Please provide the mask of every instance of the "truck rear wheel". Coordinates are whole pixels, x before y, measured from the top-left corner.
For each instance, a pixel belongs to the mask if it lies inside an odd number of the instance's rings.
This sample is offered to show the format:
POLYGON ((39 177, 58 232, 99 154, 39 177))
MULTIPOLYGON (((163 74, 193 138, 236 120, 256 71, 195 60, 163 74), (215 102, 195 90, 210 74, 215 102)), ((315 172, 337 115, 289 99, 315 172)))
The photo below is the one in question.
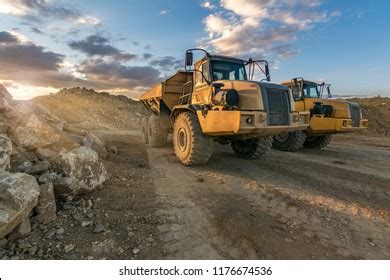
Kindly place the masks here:
POLYGON ((321 149, 327 147, 331 140, 332 136, 333 135, 324 135, 322 136, 315 136, 307 137, 306 142, 305 140, 304 146, 305 148, 316 149, 321 149))
POLYGON ((154 115, 153 115, 149 117, 148 121, 147 130, 148 142, 151 147, 156 147, 154 148, 162 147, 166 145, 167 145, 168 129, 164 128, 162 125, 160 116, 154 115))
POLYGON ((183 113, 179 114, 175 121, 174 125, 173 136, 173 140, 174 150, 176 155, 182 163, 184 165, 189 166, 206 164, 209 160, 212 155, 213 151, 213 140, 209 137, 203 134, 199 123, 195 114, 188 112, 183 113))
POLYGON ((268 137, 263 137, 255 138, 244 140, 239 140, 233 141, 231 145, 233 150, 236 155, 242 158, 247 159, 255 159, 260 158, 266 155, 270 150, 272 146, 272 136, 266 136, 268 137))
POLYGON ((141 140, 143 144, 148 144, 148 119, 145 115, 143 118, 142 116, 141 125, 142 129, 141 140))
POLYGON ((291 132, 287 132, 282 134, 276 135, 274 135, 273 140, 273 148, 278 150, 285 151, 293 151, 291 152, 297 151, 302 148, 306 140, 306 134, 302 131, 295 131, 291 132))

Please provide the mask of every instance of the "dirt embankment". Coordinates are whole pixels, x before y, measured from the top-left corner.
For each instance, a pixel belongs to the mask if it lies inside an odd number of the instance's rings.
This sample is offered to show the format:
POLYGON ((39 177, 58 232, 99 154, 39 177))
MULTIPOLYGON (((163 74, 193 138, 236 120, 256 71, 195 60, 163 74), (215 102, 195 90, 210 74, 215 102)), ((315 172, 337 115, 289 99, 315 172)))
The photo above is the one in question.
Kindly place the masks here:
POLYGON ((359 104, 362 108, 363 117, 369 119, 369 127, 367 132, 364 133, 371 134, 376 135, 374 134, 386 135, 384 136, 390 135, 390 98, 384 97, 374 97, 372 98, 357 98, 349 100, 359 104))
POLYGON ((93 90, 82 88, 62 89, 57 93, 34 98, 31 103, 41 105, 66 123, 65 129, 68 127, 90 131, 97 130, 128 130, 137 129, 138 125, 138 119, 137 114, 141 114, 145 112, 140 103, 124 96, 111 95, 105 92, 97 92, 93 90))

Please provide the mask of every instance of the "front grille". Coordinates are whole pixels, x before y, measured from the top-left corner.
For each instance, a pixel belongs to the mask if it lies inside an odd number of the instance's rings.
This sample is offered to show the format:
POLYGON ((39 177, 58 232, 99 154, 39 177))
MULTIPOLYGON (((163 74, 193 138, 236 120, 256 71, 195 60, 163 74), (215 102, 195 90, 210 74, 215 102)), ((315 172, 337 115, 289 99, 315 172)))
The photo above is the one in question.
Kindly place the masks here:
POLYGON ((352 122, 352 126, 355 127, 359 127, 360 125, 361 115, 361 111, 360 106, 356 103, 349 102, 349 106, 352 122))
POLYGON ((289 95, 287 91, 269 88, 266 88, 266 95, 267 99, 265 103, 267 108, 268 118, 268 125, 272 126, 285 125, 290 125, 290 108, 289 95))

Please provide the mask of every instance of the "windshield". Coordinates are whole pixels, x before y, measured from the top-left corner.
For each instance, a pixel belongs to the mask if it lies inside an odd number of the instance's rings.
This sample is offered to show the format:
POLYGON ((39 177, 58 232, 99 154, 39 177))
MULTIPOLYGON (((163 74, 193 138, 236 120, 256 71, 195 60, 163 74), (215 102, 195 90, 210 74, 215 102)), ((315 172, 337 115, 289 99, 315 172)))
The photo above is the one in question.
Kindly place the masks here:
POLYGON ((213 81, 220 80, 247 80, 247 77, 245 65, 243 64, 232 62, 215 60, 211 62, 212 64, 212 79, 213 81))
POLYGON ((318 98, 320 97, 319 92, 317 85, 313 84, 306 84, 306 82, 303 86, 303 96, 305 97, 314 98, 318 98))

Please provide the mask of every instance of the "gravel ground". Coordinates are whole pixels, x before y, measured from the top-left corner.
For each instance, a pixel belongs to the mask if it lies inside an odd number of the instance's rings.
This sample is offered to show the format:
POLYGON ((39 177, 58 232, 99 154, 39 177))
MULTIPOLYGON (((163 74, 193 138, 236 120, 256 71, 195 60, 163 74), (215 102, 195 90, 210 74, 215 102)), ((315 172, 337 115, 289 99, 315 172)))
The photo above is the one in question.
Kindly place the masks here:
POLYGON ((209 164, 204 166, 187 168, 179 164, 171 147, 152 149, 136 143, 131 144, 109 143, 117 146, 118 153, 110 152, 105 163, 111 177, 101 189, 88 195, 76 198, 73 202, 59 202, 58 219, 47 226, 38 225, 32 218, 33 230, 29 237, 16 241, 0 242, 0 258, 7 259, 390 259, 390 137, 354 136, 336 136, 334 141, 328 148, 319 151, 305 150, 295 153, 272 151, 264 160, 248 161, 235 157, 229 146, 218 146, 209 164))

